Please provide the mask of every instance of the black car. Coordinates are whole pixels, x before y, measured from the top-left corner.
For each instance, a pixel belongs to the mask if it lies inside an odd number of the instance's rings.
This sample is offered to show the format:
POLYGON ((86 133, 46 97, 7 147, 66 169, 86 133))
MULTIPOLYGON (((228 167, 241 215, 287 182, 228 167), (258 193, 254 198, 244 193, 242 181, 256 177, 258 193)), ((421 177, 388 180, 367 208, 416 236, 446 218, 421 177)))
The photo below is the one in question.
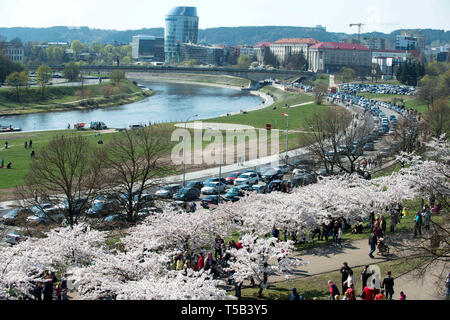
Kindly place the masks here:
POLYGON ((285 180, 276 179, 267 184, 267 190, 269 193, 275 191, 282 191, 286 190, 286 187, 287 181, 285 180))
POLYGON ((257 172, 260 178, 261 178, 264 173, 270 169, 274 169, 268 166, 263 166, 265 167, 259 167, 261 168, 257 169, 257 172))
POLYGON ((188 188, 195 188, 199 190, 200 190, 204 187, 204 183, 201 181, 191 181, 186 184, 187 189, 188 188))
POLYGON ((173 195, 173 199, 175 200, 184 201, 190 201, 197 200, 200 196, 200 190, 196 188, 184 188, 182 189, 173 195))
POLYGON ((317 178, 313 175, 309 174, 304 174, 296 176, 295 176, 292 178, 296 180, 297 186, 305 186, 317 182, 317 178))
POLYGON ((203 208, 208 209, 209 207, 209 205, 218 205, 220 200, 220 204, 221 203, 224 201, 222 197, 219 198, 217 195, 208 195, 202 199, 200 203, 203 208))
POLYGON ((283 175, 280 170, 270 169, 268 171, 264 172, 262 176, 262 180, 267 183, 269 183, 274 180, 281 180, 283 177, 283 175))

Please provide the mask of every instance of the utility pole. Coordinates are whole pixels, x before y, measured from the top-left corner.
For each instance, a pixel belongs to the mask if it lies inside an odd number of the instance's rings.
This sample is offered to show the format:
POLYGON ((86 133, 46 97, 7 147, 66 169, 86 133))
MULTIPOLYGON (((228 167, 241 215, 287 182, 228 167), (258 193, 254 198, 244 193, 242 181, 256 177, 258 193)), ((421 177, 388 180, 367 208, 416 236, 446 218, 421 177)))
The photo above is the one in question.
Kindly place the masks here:
POLYGON ((184 140, 183 157, 183 187, 186 187, 186 141, 187 123, 190 119, 198 116, 198 114, 196 114, 194 115, 189 117, 185 122, 185 135, 184 140))

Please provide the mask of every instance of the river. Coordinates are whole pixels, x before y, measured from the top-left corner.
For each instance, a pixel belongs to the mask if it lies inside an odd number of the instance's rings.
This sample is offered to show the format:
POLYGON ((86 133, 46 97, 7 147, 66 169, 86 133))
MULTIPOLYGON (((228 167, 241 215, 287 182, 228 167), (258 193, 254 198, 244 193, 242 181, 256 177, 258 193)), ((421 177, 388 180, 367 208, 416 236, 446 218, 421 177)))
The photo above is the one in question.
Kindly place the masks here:
POLYGON ((68 111, 64 112, 54 112, 0 117, 0 125, 18 127, 24 131, 45 130, 66 129, 68 124, 73 125, 80 122, 102 121, 110 128, 125 128, 132 124, 145 124, 159 122, 183 122, 192 115, 198 114, 198 120, 211 118, 245 109, 250 109, 261 105, 263 101, 260 97, 229 88, 215 87, 192 84, 146 81, 140 80, 139 83, 155 91, 154 95, 138 102, 121 106, 102 109, 68 111))

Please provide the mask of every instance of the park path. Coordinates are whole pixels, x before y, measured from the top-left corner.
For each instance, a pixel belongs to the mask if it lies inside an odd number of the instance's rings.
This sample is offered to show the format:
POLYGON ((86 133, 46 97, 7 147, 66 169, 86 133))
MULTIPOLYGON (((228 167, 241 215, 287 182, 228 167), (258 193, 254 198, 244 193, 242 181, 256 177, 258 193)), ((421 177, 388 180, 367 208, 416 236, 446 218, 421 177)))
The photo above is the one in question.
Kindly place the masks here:
MULTIPOLYGON (((342 248, 337 247, 332 244, 296 252, 291 256, 309 264, 295 268, 291 279, 295 279, 318 275, 331 272, 339 271, 345 261, 352 268, 368 265, 373 265, 379 263, 398 259, 400 257, 399 252, 408 244, 412 241, 412 231, 393 234, 388 233, 385 238, 387 244, 390 248, 391 254, 385 257, 377 254, 378 250, 374 253, 374 259, 368 256, 369 250, 368 239, 359 240, 344 242, 342 248)), ((419 279, 415 276, 411 274, 400 275, 392 274, 395 279, 394 293, 394 299, 398 301, 400 291, 404 291, 409 300, 437 300, 444 299, 442 293, 437 292, 435 282, 440 271, 442 271, 442 264, 438 264, 429 270, 423 279, 419 279)), ((280 282, 286 281, 285 276, 281 275, 269 277, 269 283, 280 282)), ((360 274, 354 274, 355 281, 360 282, 360 274)), ((328 279, 335 281, 340 288, 340 277, 337 279, 328 279)), ((387 274, 381 274, 382 280, 387 274)), ((327 282, 324 282, 324 288, 327 288, 327 282)))

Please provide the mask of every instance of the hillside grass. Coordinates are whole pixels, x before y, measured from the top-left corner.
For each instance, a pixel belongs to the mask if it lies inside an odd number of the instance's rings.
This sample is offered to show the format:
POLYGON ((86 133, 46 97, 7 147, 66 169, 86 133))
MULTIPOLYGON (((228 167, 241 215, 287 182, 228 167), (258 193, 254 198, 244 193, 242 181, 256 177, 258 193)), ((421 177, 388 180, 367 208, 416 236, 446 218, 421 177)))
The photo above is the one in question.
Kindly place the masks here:
POLYGON ((136 101, 145 97, 141 89, 128 80, 121 80, 120 87, 116 94, 105 98, 102 90, 106 86, 112 86, 108 81, 97 85, 85 85, 83 89, 91 92, 89 97, 84 98, 79 94, 82 88, 81 86, 49 86, 45 88, 45 95, 42 96, 40 88, 35 87, 23 88, 20 100, 19 102, 13 88, 0 88, 0 114, 6 115, 11 114, 23 114, 82 109, 96 107, 107 107, 136 101), (83 105, 82 100, 89 101, 92 106, 83 105))

